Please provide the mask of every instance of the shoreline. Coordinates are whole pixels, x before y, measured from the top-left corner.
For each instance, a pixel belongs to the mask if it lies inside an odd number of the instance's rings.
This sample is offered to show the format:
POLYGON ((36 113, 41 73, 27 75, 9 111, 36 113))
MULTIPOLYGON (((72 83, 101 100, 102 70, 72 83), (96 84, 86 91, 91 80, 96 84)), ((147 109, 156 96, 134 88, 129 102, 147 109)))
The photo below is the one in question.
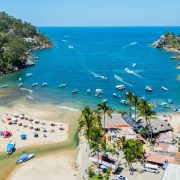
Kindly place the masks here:
MULTIPOLYGON (((65 110, 64 106, 61 110, 63 109, 63 113, 60 113, 60 116, 62 116, 63 122, 69 122, 69 126, 68 137, 65 141, 59 143, 42 145, 38 146, 37 145, 33 146, 26 147, 17 149, 17 150, 13 155, 12 154, 10 160, 9 158, 5 153, 1 153, 0 158, 0 179, 7 179, 11 176, 8 175, 12 175, 17 169, 21 169, 21 165, 19 166, 18 167, 15 163, 15 159, 17 159, 21 153, 22 152, 24 151, 29 152, 35 152, 36 155, 37 153, 37 159, 39 156, 39 158, 49 155, 53 153, 57 153, 64 154, 65 151, 69 150, 76 151, 77 146, 75 138, 77 129, 77 121, 80 116, 80 111, 76 110, 76 111, 71 110, 67 107, 65 110), (6 167, 6 164, 8 164, 8 167, 6 167), (68 115, 67 117, 68 113, 70 113, 69 116, 68 115), (66 118, 69 117, 69 119, 66 118)), ((43 105, 41 108, 49 109, 50 107, 59 111, 60 107, 49 105, 43 105)), ((33 105, 34 108, 37 109, 38 105, 34 104, 36 105, 33 105)), ((29 105, 32 107, 32 104, 29 105)), ((48 115, 47 118, 49 118, 48 115)))

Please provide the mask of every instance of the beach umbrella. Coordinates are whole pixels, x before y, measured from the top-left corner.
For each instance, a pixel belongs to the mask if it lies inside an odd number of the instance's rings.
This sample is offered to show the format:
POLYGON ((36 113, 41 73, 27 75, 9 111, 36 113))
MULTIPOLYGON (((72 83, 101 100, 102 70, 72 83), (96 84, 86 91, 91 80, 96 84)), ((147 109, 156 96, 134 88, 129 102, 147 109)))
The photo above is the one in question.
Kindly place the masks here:
POLYGON ((11 134, 11 132, 6 130, 4 131, 3 132, 3 136, 5 137, 9 137, 11 134))
POLYGON ((27 139, 27 135, 24 133, 23 132, 20 136, 22 140, 23 140, 27 139))

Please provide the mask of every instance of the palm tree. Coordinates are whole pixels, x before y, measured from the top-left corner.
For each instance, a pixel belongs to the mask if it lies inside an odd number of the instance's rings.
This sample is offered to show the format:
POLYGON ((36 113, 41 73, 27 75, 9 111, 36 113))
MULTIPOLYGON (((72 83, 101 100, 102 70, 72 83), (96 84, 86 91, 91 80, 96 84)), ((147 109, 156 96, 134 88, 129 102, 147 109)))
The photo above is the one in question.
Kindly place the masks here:
POLYGON ((95 119, 94 113, 93 112, 90 108, 90 107, 87 106, 87 108, 86 106, 82 112, 81 118, 79 120, 79 128, 83 133, 86 137, 88 141, 88 143, 91 138, 92 134, 92 129, 95 119))
MULTIPOLYGON (((126 93, 126 95, 128 99, 128 100, 132 107, 133 106, 135 109, 134 108, 135 115, 135 122, 136 120, 137 107, 139 103, 139 99, 136 95, 131 92, 127 92, 129 93, 126 93)), ((130 108, 130 112, 131 114, 131 110, 130 108)))
POLYGON ((125 136, 124 136, 117 138, 116 143, 116 147, 119 148, 117 149, 121 151, 126 141, 126 140, 125 136))
POLYGON ((97 105, 98 107, 98 111, 101 112, 102 110, 104 122, 104 130, 106 126, 105 125, 105 117, 107 113, 107 117, 108 115, 111 119, 112 118, 112 114, 114 110, 110 107, 112 106, 108 106, 107 103, 108 102, 102 102, 102 103, 97 105))
MULTIPOLYGON (((139 115, 142 116, 144 116, 146 121, 146 126, 147 130, 151 133, 151 138, 149 137, 150 141, 152 141, 152 129, 150 120, 153 118, 155 119, 156 112, 153 111, 152 109, 153 109, 152 105, 147 102, 146 100, 142 99, 141 99, 138 106, 139 111, 139 115)), ((148 135, 149 136, 149 132, 148 135)))

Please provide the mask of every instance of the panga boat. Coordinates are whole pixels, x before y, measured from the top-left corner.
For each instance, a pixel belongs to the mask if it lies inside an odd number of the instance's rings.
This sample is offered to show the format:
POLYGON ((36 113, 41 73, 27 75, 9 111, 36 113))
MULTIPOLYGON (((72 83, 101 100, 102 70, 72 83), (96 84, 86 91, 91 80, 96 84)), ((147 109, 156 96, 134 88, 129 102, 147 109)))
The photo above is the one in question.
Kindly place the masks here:
POLYGON ((164 86, 162 86, 162 89, 166 91, 168 91, 168 88, 164 86))
POLYGON ((151 92, 152 92, 153 88, 150 86, 146 86, 145 89, 146 91, 151 92))
POLYGON ((33 75, 32 73, 26 73, 26 77, 29 77, 33 75))
POLYGON ((101 98, 102 97, 101 94, 97 93, 96 92, 94 96, 98 98, 101 98))
POLYGON ((160 106, 161 104, 161 106, 166 108, 170 108, 171 107, 167 104, 169 103, 163 102, 161 102, 160 106))
POLYGON ((64 84, 60 84, 59 87, 60 88, 66 87, 68 85, 64 84))
POLYGON ((103 93, 103 90, 101 89, 96 89, 96 91, 95 89, 96 93, 101 94, 103 93))
POLYGON ((125 86, 123 85, 117 85, 114 87, 120 90, 121 90, 125 89, 125 86))
POLYGON ((7 150, 6 151, 8 155, 12 154, 15 150, 15 143, 12 141, 10 141, 7 146, 7 150))
POLYGON ((74 89, 72 92, 72 94, 78 93, 80 91, 78 89, 74 89))
POLYGON ((124 100, 119 101, 123 104, 126 105, 128 104, 128 101, 123 99, 124 100))
POLYGON ((47 86, 49 84, 45 82, 41 84, 41 87, 47 86))
POLYGON ((22 154, 16 162, 18 164, 25 162, 33 158, 34 157, 36 156, 32 153, 33 154, 22 154))
POLYGON ((87 94, 89 94, 91 93, 91 89, 87 89, 86 93, 87 91, 87 94))
POLYGON ((112 93, 113 96, 117 98, 118 98, 122 97, 120 95, 116 93, 112 93))
POLYGON ((2 85, 0 85, 0 88, 7 88, 9 86, 5 84, 2 85))
POLYGON ((109 101, 107 99, 103 99, 102 102, 103 103, 105 103, 109 101))
POLYGON ((22 87, 23 85, 23 83, 21 83, 17 85, 19 86, 17 87, 22 87))
POLYGON ((38 83, 34 83, 33 82, 32 87, 38 86, 38 83))

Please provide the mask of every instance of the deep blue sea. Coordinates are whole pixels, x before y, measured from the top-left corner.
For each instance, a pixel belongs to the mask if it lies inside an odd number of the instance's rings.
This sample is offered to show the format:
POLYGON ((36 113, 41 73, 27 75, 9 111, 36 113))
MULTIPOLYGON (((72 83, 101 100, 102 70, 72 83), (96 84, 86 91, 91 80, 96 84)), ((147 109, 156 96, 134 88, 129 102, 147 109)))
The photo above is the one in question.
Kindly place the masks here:
MULTIPOLYGON (((81 108, 87 105, 94 107, 96 104, 101 102, 104 98, 108 99, 108 103, 118 110, 126 108, 120 102, 121 99, 125 99, 124 92, 131 91, 140 96, 144 96, 149 100, 158 104, 165 102, 170 98, 173 100, 175 106, 180 108, 180 82, 177 78, 180 71, 176 69, 177 61, 169 59, 173 54, 162 50, 154 48, 150 45, 166 32, 171 31, 175 33, 180 33, 180 27, 138 27, 96 28, 98 27, 87 28, 75 27, 77 28, 47 27, 39 27, 40 31, 49 36, 54 46, 52 49, 42 50, 33 53, 40 58, 35 61, 36 65, 30 68, 24 69, 16 73, 9 75, 5 75, 0 81, 0 83, 9 84, 5 92, 0 88, 1 93, 8 93, 8 89, 13 89, 13 94, 9 97, 14 100, 22 96, 26 96, 28 101, 41 102, 67 106, 81 108), (122 91, 116 90, 114 86, 123 83, 115 79, 114 75, 121 77, 128 84, 125 84, 126 89, 122 91), (20 76, 23 80, 24 88, 32 89, 35 91, 30 95, 24 91, 20 91, 17 86, 20 76), (96 88, 103 89, 104 92, 101 99, 94 97, 94 92, 96 88), (32 88, 31 85, 36 82, 39 83, 48 82, 48 86, 43 88, 39 86, 32 88), (146 85, 153 86, 153 92, 148 93, 144 90, 146 85), (112 96, 112 93, 119 93, 122 97, 120 100, 112 96), (62 83, 66 83, 68 87, 61 89, 57 87, 62 83), (75 95, 70 94, 73 89, 79 89, 79 93, 75 95), (33 77, 25 77, 26 73, 33 73, 33 77), (130 74, 125 71, 127 67, 134 74, 130 74), (89 95, 86 92, 88 88, 93 92, 89 95), (162 86, 168 87, 168 91, 162 90, 162 86), (108 77, 109 80, 102 79, 101 76, 108 77), (137 67, 132 67, 133 62, 137 64, 137 67), (100 76, 95 78, 95 74, 100 76)), ((166 111, 161 106, 156 109, 160 111, 166 111)), ((6 103, 5 99, 2 103, 6 103)))

